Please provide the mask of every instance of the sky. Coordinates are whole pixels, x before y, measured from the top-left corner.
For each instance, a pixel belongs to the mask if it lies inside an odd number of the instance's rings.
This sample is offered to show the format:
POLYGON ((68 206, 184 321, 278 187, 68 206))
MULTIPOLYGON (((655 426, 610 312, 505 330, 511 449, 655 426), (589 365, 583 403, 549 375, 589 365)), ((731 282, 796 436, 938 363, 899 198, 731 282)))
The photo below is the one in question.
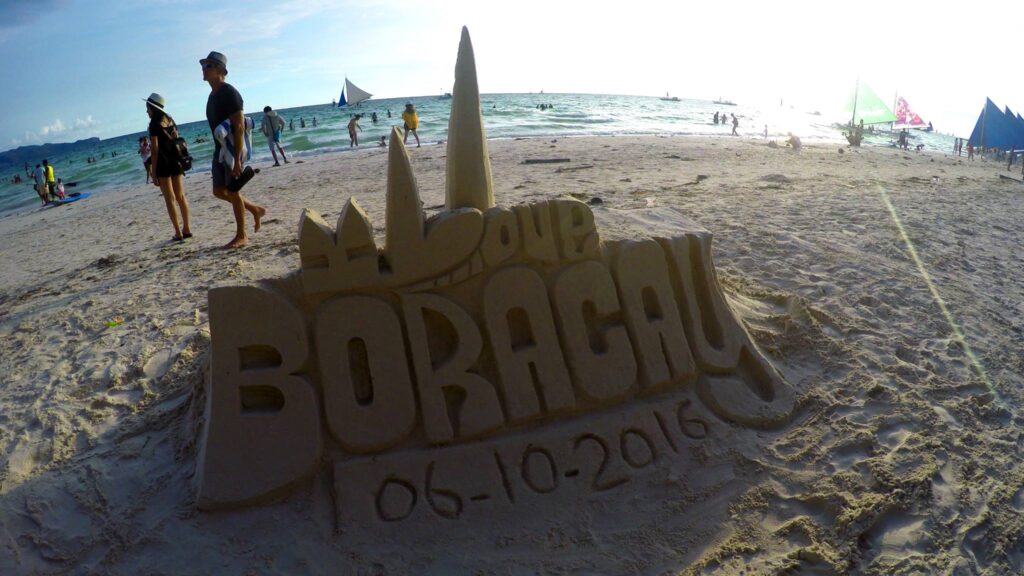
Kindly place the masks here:
POLYGON ((890 103, 898 93, 939 131, 968 137, 987 97, 1017 112, 1024 111, 1024 88, 1017 45, 1024 22, 1024 2, 998 0, 980 3, 923 1, 744 1, 634 0, 614 3, 568 0, 431 0, 327 0, 219 2, 200 0, 0 0, 0 151, 24 145, 110 137, 143 131, 148 122, 143 101, 152 91, 164 95, 169 113, 180 123, 204 119, 208 90, 197 61, 213 49, 228 55, 228 81, 241 91, 248 111, 326 103, 337 97, 346 77, 378 98, 435 95, 451 89, 461 26, 467 26, 472 37, 481 92, 564 92, 719 98, 750 104, 782 102, 807 111, 838 112, 859 78, 890 103))

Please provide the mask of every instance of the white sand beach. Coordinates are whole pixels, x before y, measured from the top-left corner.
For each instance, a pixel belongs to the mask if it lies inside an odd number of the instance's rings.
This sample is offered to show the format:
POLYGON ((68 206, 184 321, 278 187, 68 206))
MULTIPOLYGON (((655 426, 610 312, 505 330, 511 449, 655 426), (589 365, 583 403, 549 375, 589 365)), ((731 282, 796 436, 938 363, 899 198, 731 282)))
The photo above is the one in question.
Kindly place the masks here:
MULTIPOLYGON (((383 239, 387 151, 372 147, 264 169, 244 191, 268 210, 261 229, 242 250, 221 250, 235 230, 229 205, 212 197, 208 176, 186 177, 194 238, 176 244, 159 190, 150 184, 96 195, 81 202, 0 220, 0 574, 879 574, 1007 574, 1024 572, 1024 463, 1021 456, 1024 397, 1024 184, 1003 179, 1005 164, 885 148, 806 147, 798 153, 755 139, 620 136, 489 141, 495 200, 502 207, 569 195, 591 203, 603 241, 673 231, 658 209, 672 206, 714 235, 713 254, 720 283, 735 314, 799 397, 793 418, 776 430, 750 430, 703 412, 710 438, 687 447, 685 473, 644 476, 598 494, 580 496, 580 507, 559 510, 556 499, 463 521, 435 520, 397 528, 360 526, 337 516, 331 466, 326 460, 313 478, 274 502, 239 510, 200 512, 194 479, 204 411, 204 374, 210 351, 207 290, 283 276, 299 268, 298 221, 303 208, 315 209, 333 224, 348 197, 356 198, 383 239), (570 158, 559 164, 524 164, 524 159, 570 158)), ((426 143, 408 151, 426 210, 434 213, 444 204, 445 147, 426 143)))

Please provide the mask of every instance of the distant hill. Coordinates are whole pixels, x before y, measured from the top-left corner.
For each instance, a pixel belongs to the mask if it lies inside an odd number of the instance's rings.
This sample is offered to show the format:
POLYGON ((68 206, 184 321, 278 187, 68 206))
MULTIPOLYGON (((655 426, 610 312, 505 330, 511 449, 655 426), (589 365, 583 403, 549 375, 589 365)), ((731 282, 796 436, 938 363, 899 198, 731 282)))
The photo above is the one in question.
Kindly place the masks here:
POLYGON ((23 169, 25 163, 29 163, 31 168, 45 158, 71 153, 82 148, 96 145, 100 140, 98 136, 69 143, 52 143, 24 146, 0 153, 0 173, 15 169, 19 172, 23 169))

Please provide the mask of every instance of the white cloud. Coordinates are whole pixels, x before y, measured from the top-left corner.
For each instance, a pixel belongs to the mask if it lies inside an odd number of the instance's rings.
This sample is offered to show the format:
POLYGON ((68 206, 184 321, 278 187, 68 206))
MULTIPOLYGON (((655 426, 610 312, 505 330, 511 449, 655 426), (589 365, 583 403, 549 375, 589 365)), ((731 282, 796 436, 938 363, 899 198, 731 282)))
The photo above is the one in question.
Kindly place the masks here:
POLYGON ((40 137, 46 137, 50 135, 58 134, 64 132, 66 128, 62 121, 58 117, 52 124, 42 127, 39 131, 40 137))
POLYGON ((100 123, 93 119, 92 115, 88 115, 85 119, 77 118, 74 123, 74 130, 81 130, 95 126, 100 123))
POLYGON ((55 119, 54 122, 39 129, 38 134, 41 138, 61 134, 67 132, 76 132, 88 129, 98 125, 100 123, 89 114, 84 118, 76 118, 71 125, 65 125, 63 121, 59 118, 55 119))
POLYGON ((16 147, 23 144, 37 144, 56 139, 63 135, 87 131, 99 125, 99 121, 93 118, 91 114, 83 118, 77 118, 69 124, 65 124, 63 120, 57 118, 51 123, 40 128, 34 132, 25 131, 23 138, 15 138, 11 140, 11 144, 16 147))

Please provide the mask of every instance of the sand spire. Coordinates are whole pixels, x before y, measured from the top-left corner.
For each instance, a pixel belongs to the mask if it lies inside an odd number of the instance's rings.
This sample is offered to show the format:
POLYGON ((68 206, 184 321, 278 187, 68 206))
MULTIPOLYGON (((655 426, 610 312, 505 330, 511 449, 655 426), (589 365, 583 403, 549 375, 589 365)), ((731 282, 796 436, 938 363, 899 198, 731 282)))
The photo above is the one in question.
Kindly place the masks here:
POLYGON ((470 256, 478 244, 483 228, 482 212, 470 208, 454 209, 439 214, 427 223, 407 151, 397 128, 393 128, 389 145, 388 176, 386 202, 386 245, 384 251, 393 273, 393 281, 399 284, 432 278, 449 270, 470 256))
POLYGON ((468 29, 463 26, 455 71, 455 79, 448 132, 446 186, 446 208, 450 210, 458 208, 475 208, 482 211, 494 206, 493 186, 487 145, 483 125, 474 55, 468 29))

